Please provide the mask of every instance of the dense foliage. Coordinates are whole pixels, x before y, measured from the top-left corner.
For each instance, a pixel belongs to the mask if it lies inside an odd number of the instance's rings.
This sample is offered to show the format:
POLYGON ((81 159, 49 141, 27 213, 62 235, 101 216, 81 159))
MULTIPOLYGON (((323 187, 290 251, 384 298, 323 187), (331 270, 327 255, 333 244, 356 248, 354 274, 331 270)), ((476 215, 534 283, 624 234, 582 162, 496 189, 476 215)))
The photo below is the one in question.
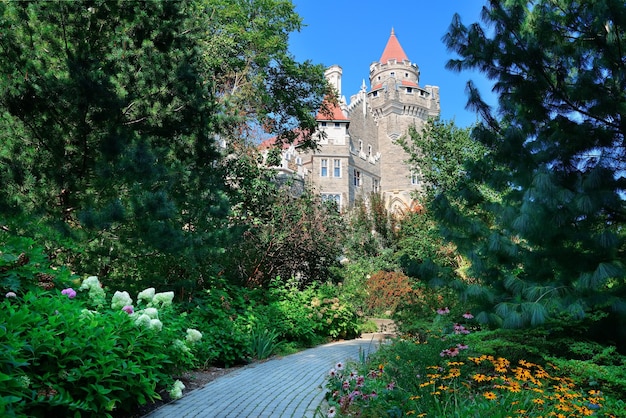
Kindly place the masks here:
POLYGON ((190 0, 173 2, 81 1, 0 2, 0 128, 4 135, 0 150, 0 181, 5 192, 0 199, 3 215, 0 224, 21 234, 37 236, 46 243, 47 251, 77 270, 97 272, 105 281, 110 278, 131 283, 151 277, 197 282, 218 263, 223 247, 237 237, 228 230, 229 203, 227 195, 229 173, 221 162, 227 149, 256 132, 256 126, 289 142, 294 128, 311 133, 315 127, 314 114, 326 89, 321 66, 295 62, 287 51, 288 32, 300 29, 301 20, 290 3, 281 1, 262 2, 206 0, 190 0))
MULTIPOLYGON (((492 79, 499 99, 497 113, 491 111, 472 84, 468 83, 469 105, 480 113, 483 121, 472 130, 471 139, 479 150, 487 150, 486 159, 469 156, 461 161, 461 181, 437 194, 432 207, 445 236, 471 264, 468 275, 476 280, 453 283, 466 296, 482 302, 484 310, 477 317, 482 321, 513 327, 541 324, 563 311, 578 319, 598 309, 610 312, 606 326, 616 330, 625 314, 624 223, 624 92, 626 77, 623 49, 626 9, 621 1, 582 2, 568 1, 522 1, 490 2, 483 11, 484 26, 475 23, 466 27, 456 15, 445 38, 446 45, 460 57, 449 62, 449 67, 456 70, 479 69, 492 79)), ((434 131, 434 144, 447 137, 445 133, 434 131)), ((438 163, 436 167, 448 172, 446 165, 438 163)), ((624 336, 612 335, 623 342, 624 336)))

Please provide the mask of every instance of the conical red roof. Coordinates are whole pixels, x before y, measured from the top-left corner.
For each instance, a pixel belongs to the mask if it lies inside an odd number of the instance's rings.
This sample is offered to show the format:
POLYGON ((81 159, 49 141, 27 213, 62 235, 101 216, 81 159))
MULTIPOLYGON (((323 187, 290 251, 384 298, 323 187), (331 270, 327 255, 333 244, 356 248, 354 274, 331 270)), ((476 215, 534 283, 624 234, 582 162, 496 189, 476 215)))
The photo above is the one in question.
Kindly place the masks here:
POLYGON ((384 51, 380 59, 380 63, 384 64, 391 60, 395 59, 398 62, 409 61, 409 60, 398 40, 394 33, 394 29, 392 28, 391 34, 384 51))

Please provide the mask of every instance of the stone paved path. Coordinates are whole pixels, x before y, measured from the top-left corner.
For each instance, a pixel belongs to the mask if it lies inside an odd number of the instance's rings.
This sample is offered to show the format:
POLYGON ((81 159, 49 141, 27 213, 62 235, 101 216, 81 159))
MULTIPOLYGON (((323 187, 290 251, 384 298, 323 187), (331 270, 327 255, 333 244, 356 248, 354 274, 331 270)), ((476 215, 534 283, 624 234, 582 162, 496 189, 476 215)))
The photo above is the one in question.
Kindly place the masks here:
POLYGON ((223 376, 192 392, 180 399, 165 405, 143 418, 185 418, 194 417, 217 418, 303 418, 314 417, 318 408, 324 400, 325 389, 323 386, 328 372, 336 363, 359 359, 360 352, 367 354, 376 350, 381 344, 383 334, 368 334, 359 339, 330 343, 281 358, 273 359, 248 366, 223 376))

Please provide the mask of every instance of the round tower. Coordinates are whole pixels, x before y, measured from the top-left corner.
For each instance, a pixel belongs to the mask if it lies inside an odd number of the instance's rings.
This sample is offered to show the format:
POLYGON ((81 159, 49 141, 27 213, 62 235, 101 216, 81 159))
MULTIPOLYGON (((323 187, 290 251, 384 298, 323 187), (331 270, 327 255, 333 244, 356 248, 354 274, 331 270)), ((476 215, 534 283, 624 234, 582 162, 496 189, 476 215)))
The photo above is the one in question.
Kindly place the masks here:
POLYGON ((399 138, 407 134, 409 127, 414 126, 419 130, 428 118, 438 116, 440 111, 438 87, 428 86, 423 87, 419 86, 420 72, 419 67, 408 59, 393 30, 379 61, 370 65, 370 81, 371 89, 367 94, 372 116, 376 123, 380 157, 381 182, 380 187, 389 209, 396 212, 407 212, 411 207, 413 198, 412 193, 420 188, 420 182, 407 165, 408 156, 397 142, 399 138))

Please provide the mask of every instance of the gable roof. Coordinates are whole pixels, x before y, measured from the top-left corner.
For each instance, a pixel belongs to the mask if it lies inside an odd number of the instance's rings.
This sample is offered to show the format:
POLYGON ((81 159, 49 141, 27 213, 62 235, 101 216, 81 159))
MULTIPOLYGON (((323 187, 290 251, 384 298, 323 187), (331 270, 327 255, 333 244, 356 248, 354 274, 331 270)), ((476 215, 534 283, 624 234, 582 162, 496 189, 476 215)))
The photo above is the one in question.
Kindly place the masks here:
POLYGON ((335 102, 324 100, 325 107, 326 107, 330 113, 320 110, 317 114, 315 118, 319 121, 348 121, 348 119, 343 113, 343 112, 337 103, 335 102))
POLYGON ((380 63, 384 64, 391 60, 395 59, 398 62, 409 61, 407 56, 395 35, 394 29, 392 28, 390 37, 387 43, 384 51, 380 59, 380 63))

